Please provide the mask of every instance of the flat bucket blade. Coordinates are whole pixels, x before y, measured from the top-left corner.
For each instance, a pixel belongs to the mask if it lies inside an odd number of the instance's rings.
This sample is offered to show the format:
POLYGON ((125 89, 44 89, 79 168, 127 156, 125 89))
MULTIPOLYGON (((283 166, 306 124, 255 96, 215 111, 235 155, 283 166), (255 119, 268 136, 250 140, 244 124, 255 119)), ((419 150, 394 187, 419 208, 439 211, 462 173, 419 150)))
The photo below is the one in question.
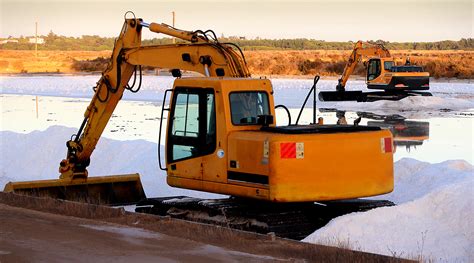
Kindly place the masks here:
POLYGON ((120 175, 96 177, 90 177, 82 179, 66 180, 60 179, 54 180, 44 180, 17 182, 9 182, 5 187, 4 192, 12 192, 25 195, 29 195, 41 197, 47 197, 66 200, 83 202, 106 205, 121 205, 132 204, 146 198, 140 179, 139 174, 129 174, 125 175, 120 175))
POLYGON ((318 96, 320 101, 359 101, 363 99, 363 95, 362 91, 321 91, 318 96))

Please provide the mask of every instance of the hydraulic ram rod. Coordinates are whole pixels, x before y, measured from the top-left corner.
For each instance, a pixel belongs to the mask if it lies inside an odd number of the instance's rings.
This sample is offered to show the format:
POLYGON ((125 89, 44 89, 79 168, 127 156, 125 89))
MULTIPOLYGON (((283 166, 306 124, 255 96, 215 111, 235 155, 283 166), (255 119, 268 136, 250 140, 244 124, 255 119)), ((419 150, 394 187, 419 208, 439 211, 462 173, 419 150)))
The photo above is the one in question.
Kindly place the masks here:
POLYGON ((141 21, 140 24, 145 27, 149 28, 150 31, 157 33, 162 33, 168 35, 195 43, 204 43, 209 42, 197 35, 197 33, 190 31, 181 30, 177 29, 165 24, 152 23, 148 23, 141 21))

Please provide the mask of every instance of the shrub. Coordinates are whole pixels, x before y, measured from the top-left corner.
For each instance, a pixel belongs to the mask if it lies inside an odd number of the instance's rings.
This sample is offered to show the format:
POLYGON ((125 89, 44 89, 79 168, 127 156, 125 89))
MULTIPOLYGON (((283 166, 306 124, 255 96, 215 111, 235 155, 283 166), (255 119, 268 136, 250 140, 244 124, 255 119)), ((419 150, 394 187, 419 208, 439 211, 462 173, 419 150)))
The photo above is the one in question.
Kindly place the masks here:
POLYGON ((90 60, 89 59, 80 61, 73 59, 73 62, 71 66, 75 71, 89 72, 104 71, 107 67, 108 64, 110 60, 109 58, 99 57, 94 59, 90 60))

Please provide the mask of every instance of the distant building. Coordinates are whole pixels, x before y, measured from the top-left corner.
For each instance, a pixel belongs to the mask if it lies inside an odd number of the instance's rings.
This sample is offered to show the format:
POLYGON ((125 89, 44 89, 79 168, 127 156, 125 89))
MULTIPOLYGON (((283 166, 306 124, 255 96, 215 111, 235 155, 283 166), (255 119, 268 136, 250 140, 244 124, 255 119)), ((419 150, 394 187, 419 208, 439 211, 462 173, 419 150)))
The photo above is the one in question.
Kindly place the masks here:
POLYGON ((246 37, 244 36, 229 36, 229 38, 227 39, 232 40, 246 40, 246 37))
POLYGON ((36 43, 36 39, 37 39, 37 43, 40 44, 44 44, 45 42, 46 41, 42 38, 38 38, 40 37, 36 38, 29 38, 29 43, 34 43, 32 44, 36 43))
POLYGON ((2 40, 1 39, 0 44, 13 43, 17 43, 20 41, 13 39, 4 39, 6 40, 2 40))

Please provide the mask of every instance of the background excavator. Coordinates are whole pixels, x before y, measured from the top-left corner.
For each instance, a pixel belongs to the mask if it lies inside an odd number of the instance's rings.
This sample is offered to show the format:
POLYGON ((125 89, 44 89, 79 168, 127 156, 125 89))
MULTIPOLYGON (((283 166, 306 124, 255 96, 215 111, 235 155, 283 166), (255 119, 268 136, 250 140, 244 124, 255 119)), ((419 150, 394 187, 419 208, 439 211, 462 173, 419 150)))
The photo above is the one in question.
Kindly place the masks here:
MULTIPOLYGON (((384 194, 393 191, 393 140, 390 131, 375 127, 351 125, 317 125, 313 115, 313 124, 275 126, 275 109, 272 84, 268 79, 252 79, 243 55, 238 47, 230 43, 220 43, 211 30, 183 31, 164 24, 146 23, 141 19, 126 18, 120 36, 116 40, 110 63, 97 84, 94 95, 86 111, 78 132, 67 143, 67 157, 59 163, 60 179, 52 180, 8 183, 3 191, 104 204, 138 204, 137 211, 188 218, 262 232, 274 232, 282 236, 300 238, 314 230, 315 225, 324 224, 333 217, 341 214, 390 204, 385 202, 359 200, 340 204, 335 201, 384 194), (138 174, 95 177, 89 176, 87 170, 91 155, 125 90, 136 92, 141 88, 141 66, 169 68, 176 78, 172 89, 165 91, 159 127, 160 133, 157 143, 161 144, 161 132, 165 111, 168 115, 166 129, 165 164, 162 165, 159 151, 160 168, 167 172, 167 182, 170 186, 228 195, 234 198, 222 200, 202 200, 188 197, 146 198, 138 174), (182 44, 141 46, 141 32, 145 26, 155 33, 161 33, 188 41, 182 44), (201 73, 202 77, 181 78, 181 69, 201 73), (328 202, 325 206, 315 205, 316 202, 328 202), (128 84, 133 75, 133 84, 128 84), (226 218, 223 222, 215 218, 226 218)), ((318 76, 310 93, 315 91, 318 76)))
POLYGON ((397 65, 396 60, 384 46, 380 44, 374 44, 358 41, 355 45, 336 87, 336 91, 323 91, 319 93, 319 99, 323 101, 364 101, 389 100, 399 100, 409 96, 414 96, 418 95, 431 96, 431 93, 421 92, 417 92, 423 90, 429 90, 429 72, 424 72, 422 66, 411 65, 407 57, 404 65, 397 65), (373 89, 384 90, 381 92, 346 91, 345 87, 357 64, 363 60, 367 68, 366 81, 368 89, 373 89))

